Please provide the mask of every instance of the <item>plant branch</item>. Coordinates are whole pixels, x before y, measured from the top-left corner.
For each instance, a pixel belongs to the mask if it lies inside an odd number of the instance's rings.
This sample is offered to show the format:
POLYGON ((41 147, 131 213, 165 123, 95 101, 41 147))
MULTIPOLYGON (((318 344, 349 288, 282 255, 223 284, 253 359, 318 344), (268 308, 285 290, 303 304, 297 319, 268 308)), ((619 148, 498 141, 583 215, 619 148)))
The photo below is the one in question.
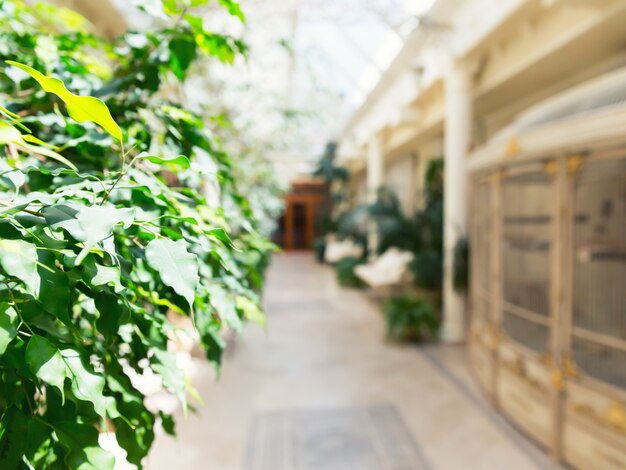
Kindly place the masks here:
MULTIPOLYGON (((24 212, 37 217, 43 217, 41 213, 33 211, 26 209, 21 209, 18 211, 24 212)), ((0 201, 0 205, 1 205, 8 208, 15 208, 15 206, 5 201, 0 201)))

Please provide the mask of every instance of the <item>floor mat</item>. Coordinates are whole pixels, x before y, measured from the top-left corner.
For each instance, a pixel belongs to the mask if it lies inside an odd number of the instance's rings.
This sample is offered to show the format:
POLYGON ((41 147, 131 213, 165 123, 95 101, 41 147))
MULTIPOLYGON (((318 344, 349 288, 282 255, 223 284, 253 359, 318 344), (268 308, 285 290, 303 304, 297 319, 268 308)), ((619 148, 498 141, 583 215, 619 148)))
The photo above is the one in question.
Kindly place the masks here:
POLYGON ((301 410, 278 412, 256 416, 249 437, 244 470, 427 470, 429 466, 419 448, 413 440, 396 408, 391 405, 378 405, 369 407, 314 410, 301 410))

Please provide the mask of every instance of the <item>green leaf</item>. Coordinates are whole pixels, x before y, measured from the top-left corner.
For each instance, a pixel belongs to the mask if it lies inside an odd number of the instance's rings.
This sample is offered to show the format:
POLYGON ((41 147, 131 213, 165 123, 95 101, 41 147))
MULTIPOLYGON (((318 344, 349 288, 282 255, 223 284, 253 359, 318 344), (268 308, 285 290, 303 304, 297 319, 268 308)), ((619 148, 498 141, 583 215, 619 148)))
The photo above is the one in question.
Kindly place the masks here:
POLYGON ((175 426, 175 422, 172 416, 166 414, 162 412, 159 412, 161 419, 161 424, 163 428, 164 431, 171 436, 175 436, 176 435, 175 426))
POLYGON ((181 240, 175 242, 167 239, 154 239, 146 246, 146 258, 149 265, 158 272, 163 283, 174 289, 175 292, 185 298, 190 306, 193 305, 195 293, 199 281, 198 270, 198 259, 196 255, 188 252, 186 248, 186 243, 181 240))
POLYGON ((107 267, 109 266, 103 266, 96 263, 95 266, 95 274, 90 281, 93 286, 110 285, 113 287, 115 293, 119 293, 123 291, 124 287, 121 283, 121 273, 119 267, 115 266, 107 267))
POLYGON ((212 236, 224 243, 224 244, 228 246, 232 246, 233 244, 231 239, 227 233, 223 228, 214 228, 216 229, 211 229, 206 232, 208 236, 209 235, 212 236))
POLYGON ((82 230, 81 233, 71 234, 76 238, 87 243, 94 243, 108 237, 116 225, 121 223, 124 228, 128 228, 134 220, 135 210, 131 208, 125 208, 119 209, 109 206, 96 206, 82 207, 76 216, 82 230))
POLYGON ((155 416, 144 406, 144 396, 134 388, 119 362, 113 361, 107 367, 106 379, 109 389, 120 397, 118 401, 118 407, 121 414, 132 419, 132 425, 125 420, 120 418, 114 420, 116 439, 118 443, 127 453, 126 460, 141 468, 141 462, 148 452, 154 440, 154 430, 155 416))
POLYGON ((55 259, 53 254, 49 251, 45 250, 41 250, 39 254, 39 260, 42 265, 38 269, 41 281, 40 288, 39 301, 45 310, 68 325, 71 324, 69 316, 70 293, 69 282, 68 278, 65 272, 59 270, 55 265, 55 259))
POLYGON ((58 153, 44 146, 31 144, 26 141, 26 139, 34 142, 41 142, 40 140, 30 136, 21 134, 20 131, 8 123, 0 121, 0 145, 5 145, 9 143, 13 143, 33 152, 56 160, 77 171, 77 167, 64 157, 58 153))
POLYGON ((1 303, 0 306, 0 355, 4 354, 9 344, 16 336, 18 323, 18 315, 14 308, 5 303, 1 303))
POLYGON ((30 339, 27 346, 25 357, 31 371, 46 384, 57 388, 64 398, 64 381, 67 375, 66 364, 58 348, 57 348, 45 338, 34 334, 30 339))
POLYGON ((69 206, 61 204, 50 206, 48 206, 42 209, 42 213, 47 223, 52 229, 65 228, 71 233, 75 230, 79 229, 77 218, 78 210, 69 206))
POLYGON ((121 223, 124 228, 128 228, 134 220, 135 211, 131 208, 118 209, 111 206, 90 206, 82 207, 78 210, 65 205, 56 205, 45 208, 43 212, 44 217, 52 229, 62 228, 68 231, 76 240, 84 242, 84 247, 76 258, 75 264, 79 265, 92 248, 99 242, 111 235, 114 227, 121 223))
POLYGON ((55 94, 65 102, 70 117, 79 122, 93 121, 100 126, 117 140, 122 141, 122 133, 120 128, 113 119, 110 112, 105 103, 97 98, 89 96, 79 96, 72 93, 66 88, 63 82, 59 79, 47 76, 29 66, 13 61, 5 61, 9 64, 19 68, 27 73, 37 81, 45 91, 55 94))
POLYGON ((37 250, 34 244, 21 240, 0 240, 0 264, 9 276, 14 276, 21 280, 27 288, 28 292, 35 296, 39 296, 40 282, 40 278, 37 269, 37 250))
POLYGON ((98 441, 98 432, 93 426, 71 421, 64 421, 62 422, 56 422, 53 426, 59 440, 69 451, 65 459, 67 468, 78 470, 113 470, 115 463, 115 459, 112 455, 101 448, 98 441))
POLYGON ((23 142, 22 135, 20 131, 8 123, 4 122, 0 122, 0 145, 5 145, 9 143, 19 143, 23 142))
POLYGON ((176 362, 176 356, 169 352, 157 349, 155 349, 152 361, 152 369, 161 377, 164 387, 176 394, 183 406, 185 413, 187 408, 186 389, 186 383, 184 373, 178 366, 176 362))
POLYGON ((7 117, 11 119, 15 119, 16 120, 20 118, 20 116, 12 112, 5 107, 0 105, 0 113, 4 114, 7 117))
POLYGON ((245 17, 238 2, 231 0, 218 0, 219 3, 228 10, 229 14, 230 14, 238 18, 241 22, 245 22, 245 17))
POLYGON ((244 317, 248 320, 253 321, 261 325, 265 325, 265 317, 263 313, 257 304, 250 299, 246 297, 242 296, 237 296, 236 300, 236 304, 237 308, 243 312, 244 317))
POLYGON ((186 71, 197 55, 196 46, 196 42, 186 38, 176 38, 169 42, 170 58, 170 66, 172 71, 180 81, 184 80, 186 71))
POLYGON ((11 469, 16 469, 23 468, 21 463, 26 445, 26 441, 24 437, 27 431, 28 418, 20 410, 13 406, 5 411, 0 420, 0 462, 2 468, 11 469))
POLYGON ((144 159, 156 164, 169 164, 178 166, 186 169, 190 167, 190 163, 188 158, 184 155, 180 155, 175 157, 167 157, 152 155, 140 155, 135 158, 138 159, 144 159))
POLYGON ((207 288, 209 295, 209 300, 211 304, 220 317, 234 330, 239 333, 241 333, 243 326, 241 319, 238 315, 236 305, 232 293, 220 285, 214 284, 210 284, 207 288))
POLYGON ((95 306, 99 313, 99 317, 96 321, 96 325, 98 329, 109 342, 112 341, 114 335, 118 332, 120 324, 128 321, 130 314, 126 306, 119 303, 117 297, 106 292, 99 292, 94 296, 95 306))
POLYGON ((15 171, 10 171, 3 174, 2 176, 8 178, 15 187, 16 188, 23 186, 26 181, 26 180, 25 176, 23 172, 19 170, 13 170, 15 171))
POLYGON ((47 448, 52 438, 51 427, 40 418, 36 419, 31 419, 28 423, 28 428, 26 434, 26 442, 24 454, 34 468, 39 468, 43 467, 44 462, 40 462, 41 458, 45 459, 47 448))
POLYGON ((196 311, 193 313, 194 323, 200 336, 201 341, 204 347, 207 359, 215 366, 219 366, 225 346, 225 341, 220 335, 220 330, 219 326, 213 319, 209 312, 203 311, 196 311))
POLYGON ((105 384, 105 380, 103 376, 92 371, 92 367, 88 363, 87 359, 78 351, 70 348, 61 350, 61 355, 65 362, 67 368, 68 376, 71 380, 71 389, 74 396, 78 399, 92 403, 97 414, 104 418, 119 416, 114 399, 103 394, 105 384))
POLYGON ((179 13, 181 8, 178 4, 178 0, 163 0, 163 8, 166 14, 170 15, 174 15, 179 13))

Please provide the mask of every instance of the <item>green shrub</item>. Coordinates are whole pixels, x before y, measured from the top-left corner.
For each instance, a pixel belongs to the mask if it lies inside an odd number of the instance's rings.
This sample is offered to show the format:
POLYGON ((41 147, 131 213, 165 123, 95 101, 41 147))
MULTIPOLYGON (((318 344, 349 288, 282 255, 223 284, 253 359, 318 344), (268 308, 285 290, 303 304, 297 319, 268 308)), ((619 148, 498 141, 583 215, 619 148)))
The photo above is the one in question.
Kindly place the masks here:
POLYGON ((362 263, 361 259, 353 257, 347 257, 336 263, 334 267, 336 271, 339 284, 344 287, 350 287, 361 288, 365 287, 365 283, 355 274, 355 268, 362 263))
MULTIPOLYGON (((204 31, 202 19, 178 2, 162 2, 165 27, 150 32, 130 33, 114 45, 85 31, 48 23, 68 19, 68 12, 48 5, 31 7, 18 0, 0 0, 0 31, 3 57, 14 65, 0 65, 0 395, 0 468, 85 468, 113 469, 114 456, 99 447, 99 432, 111 432, 127 454, 127 461, 140 467, 154 441, 154 426, 160 421, 167 432, 174 432, 172 415, 147 409, 144 395, 131 380, 133 376, 151 372, 161 377, 163 386, 178 397, 184 409, 193 391, 167 345, 176 327, 167 319, 171 314, 191 318, 208 359, 219 368, 224 344, 221 333, 225 327, 239 332, 247 319, 263 321, 258 295, 271 245, 258 231, 258 224, 234 177, 239 160, 230 157, 206 126, 207 117, 191 111, 160 89, 162 84, 182 84, 195 59, 205 55, 230 64, 246 47, 237 39, 204 31)), ((234 0, 219 0, 233 15, 242 16, 234 0)), ((195 7, 209 2, 196 0, 195 7)))
POLYGON ((439 327, 439 316, 431 304, 427 301, 423 299, 406 296, 397 296, 384 301, 382 307, 386 322, 387 328, 387 333, 389 337, 396 340, 413 341, 419 341, 426 337, 435 335, 439 327))

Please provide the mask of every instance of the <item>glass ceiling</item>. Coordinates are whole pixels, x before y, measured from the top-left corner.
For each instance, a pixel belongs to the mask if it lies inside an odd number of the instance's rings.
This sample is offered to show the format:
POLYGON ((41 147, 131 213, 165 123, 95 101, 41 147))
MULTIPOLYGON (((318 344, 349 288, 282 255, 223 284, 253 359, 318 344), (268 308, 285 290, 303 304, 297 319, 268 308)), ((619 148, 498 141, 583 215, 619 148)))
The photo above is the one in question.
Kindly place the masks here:
MULTIPOLYGON (((248 128, 257 138, 272 141, 274 158, 287 179, 292 179, 294 175, 308 173, 314 160, 322 153, 325 143, 337 137, 350 114, 361 104, 402 46, 404 40, 419 23, 419 16, 429 9, 434 0, 240 0, 247 19, 245 26, 226 16, 214 6, 206 11, 205 20, 210 29, 241 35, 250 46, 250 58, 227 68, 214 64, 204 75, 214 81, 210 87, 197 80, 189 91, 197 102, 216 101, 215 90, 219 90, 219 100, 229 108, 237 110, 235 118, 239 127, 248 128), (215 76, 222 86, 215 86, 215 76)), ((124 0, 112 0, 135 29, 145 26, 145 19, 124 0)))

